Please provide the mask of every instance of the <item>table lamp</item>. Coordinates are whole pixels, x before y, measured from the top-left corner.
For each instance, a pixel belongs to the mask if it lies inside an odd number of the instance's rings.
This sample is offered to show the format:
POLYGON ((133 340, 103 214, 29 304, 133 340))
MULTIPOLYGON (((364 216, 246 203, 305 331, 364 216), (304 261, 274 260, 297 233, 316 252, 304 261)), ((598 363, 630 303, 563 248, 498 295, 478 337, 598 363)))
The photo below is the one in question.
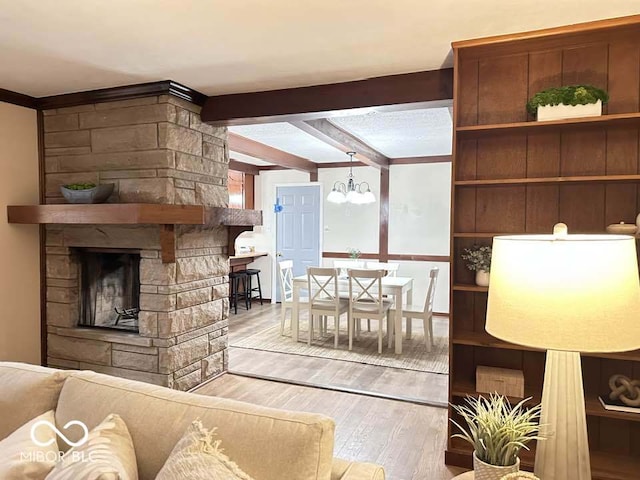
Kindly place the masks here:
POLYGON ((623 352, 640 348, 640 290, 635 241, 634 237, 619 235, 568 235, 566 224, 557 224, 552 235, 532 235, 500 236, 494 238, 485 330, 492 336, 518 345, 547 350, 542 399, 541 423, 546 440, 538 442, 535 463, 535 475, 545 480, 591 480, 590 464, 580 352, 623 352))

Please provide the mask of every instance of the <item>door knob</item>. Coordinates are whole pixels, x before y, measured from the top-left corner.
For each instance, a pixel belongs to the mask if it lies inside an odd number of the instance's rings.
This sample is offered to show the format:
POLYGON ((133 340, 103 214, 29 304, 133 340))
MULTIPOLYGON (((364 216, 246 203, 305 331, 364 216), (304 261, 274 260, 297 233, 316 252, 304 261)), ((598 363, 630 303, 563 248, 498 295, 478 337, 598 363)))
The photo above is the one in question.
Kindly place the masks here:
POLYGON ((276 255, 277 257, 281 257, 283 256, 281 252, 277 252, 276 255))

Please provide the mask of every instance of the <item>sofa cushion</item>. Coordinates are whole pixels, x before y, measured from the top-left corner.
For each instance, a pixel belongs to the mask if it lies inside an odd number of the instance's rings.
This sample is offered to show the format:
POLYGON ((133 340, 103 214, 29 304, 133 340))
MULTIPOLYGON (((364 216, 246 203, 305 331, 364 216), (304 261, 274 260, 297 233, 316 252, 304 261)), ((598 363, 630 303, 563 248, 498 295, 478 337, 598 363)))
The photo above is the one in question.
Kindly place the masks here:
POLYGON ((193 480, 253 480, 223 453, 220 445, 221 441, 214 439, 216 431, 205 429, 200 421, 194 421, 185 434, 178 442, 155 480, 182 480, 186 479, 193 480))
POLYGON ((46 476, 46 480, 64 480, 81 479, 104 480, 138 480, 135 452, 129 432, 125 423, 118 415, 109 414, 100 424, 90 431, 82 444, 74 447, 64 455, 61 462, 57 463, 52 471, 46 476))
POLYGON ((138 462, 140 480, 151 480, 157 475, 173 448, 193 421, 199 419, 206 428, 214 428, 224 447, 225 453, 251 477, 261 480, 329 480, 331 475, 334 433, 334 421, 323 415, 277 410, 214 397, 179 392, 149 384, 83 371, 66 380, 61 393, 56 412, 56 421, 59 427, 72 419, 80 420, 92 428, 111 412, 121 416, 127 425, 132 437, 138 462))
POLYGON ((59 371, 43 367, 19 363, 0 362, 0 439, 4 438, 21 426, 35 417, 56 408, 58 398, 65 379, 71 372, 59 371))
POLYGON ((54 467, 58 459, 58 445, 55 431, 46 425, 38 426, 42 422, 54 423, 54 412, 50 410, 26 423, 0 442, 0 480, 42 480, 54 467), (39 445, 32 439, 32 429, 34 429, 33 434, 39 445))

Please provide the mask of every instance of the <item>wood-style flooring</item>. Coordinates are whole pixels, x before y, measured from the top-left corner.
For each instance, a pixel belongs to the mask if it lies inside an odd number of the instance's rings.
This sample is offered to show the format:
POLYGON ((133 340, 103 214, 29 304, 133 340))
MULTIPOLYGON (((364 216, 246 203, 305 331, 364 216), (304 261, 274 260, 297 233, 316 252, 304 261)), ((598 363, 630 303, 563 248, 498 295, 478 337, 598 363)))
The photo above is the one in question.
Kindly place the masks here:
POLYGON ((385 469, 388 480, 449 480, 464 470, 444 465, 444 455, 447 431, 447 413, 445 409, 360 395, 267 381, 226 374, 197 389, 195 393, 238 400, 260 405, 290 410, 320 413, 332 417, 336 423, 334 456, 354 461, 367 461, 382 465, 385 469))
MULTIPOLYGON (((447 405, 448 375, 397 369, 337 360, 239 348, 231 348, 229 358, 229 372, 254 376, 280 379, 304 385, 316 385, 352 391, 360 391, 443 407, 447 405)), ((250 311, 239 310, 237 314, 231 314, 229 321, 229 335, 232 343, 280 322, 280 306, 255 303, 250 311)), ((434 328, 436 335, 445 335, 448 330, 448 319, 444 317, 434 317, 434 328)), ((422 332, 422 326, 420 321, 414 321, 414 332, 422 332)))

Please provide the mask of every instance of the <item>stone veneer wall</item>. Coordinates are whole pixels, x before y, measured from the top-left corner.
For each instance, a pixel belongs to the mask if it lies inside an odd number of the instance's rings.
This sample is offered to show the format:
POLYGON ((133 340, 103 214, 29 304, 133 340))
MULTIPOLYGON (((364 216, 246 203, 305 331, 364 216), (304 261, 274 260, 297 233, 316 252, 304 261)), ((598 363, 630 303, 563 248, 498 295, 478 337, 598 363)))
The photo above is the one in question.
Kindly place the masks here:
MULTIPOLYGON (((46 236, 48 365, 66 368, 83 368, 186 390, 226 370, 228 362, 228 260, 226 228, 176 227, 176 263, 163 264, 160 258, 159 228, 155 226, 48 226, 46 236), (139 334, 77 327, 79 316, 79 266, 72 247, 103 247, 137 249, 141 252, 140 276, 141 285, 139 334)), ((46 203, 62 203, 59 185, 74 182, 115 183, 115 191, 109 202, 136 203, 202 204, 212 206, 228 206, 227 185, 228 157, 225 128, 217 128, 201 123, 198 106, 168 95, 63 108, 44 111, 46 203)))

